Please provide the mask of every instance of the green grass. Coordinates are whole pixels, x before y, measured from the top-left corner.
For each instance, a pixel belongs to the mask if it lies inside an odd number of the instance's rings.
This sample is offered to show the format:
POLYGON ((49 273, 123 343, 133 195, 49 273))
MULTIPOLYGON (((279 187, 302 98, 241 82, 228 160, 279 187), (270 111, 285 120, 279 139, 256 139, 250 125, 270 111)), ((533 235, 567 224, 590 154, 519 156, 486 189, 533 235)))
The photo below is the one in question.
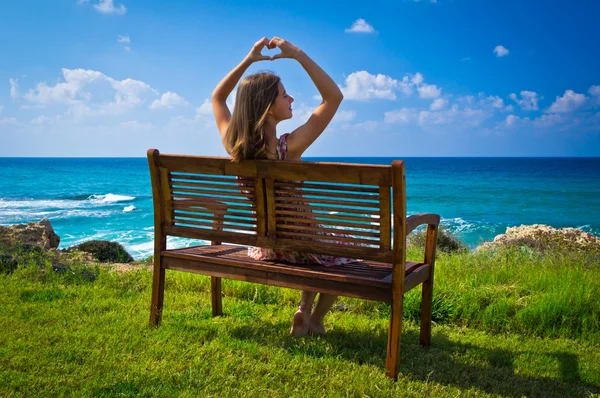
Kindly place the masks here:
MULTIPOLYGON (((344 298, 325 321, 330 334, 326 337, 294 339, 287 334, 299 297, 298 291, 224 280, 224 317, 211 318, 209 277, 167 271, 163 324, 157 330, 148 327, 151 275, 147 268, 125 273, 114 273, 93 267, 58 274, 50 269, 44 256, 20 257, 21 267, 11 274, 0 276, 0 397, 63 396, 184 396, 373 396, 589 396, 600 394, 600 340, 599 335, 600 265, 588 262, 586 255, 541 256, 531 252, 515 250, 499 253, 440 254, 436 271, 432 346, 423 349, 418 343, 419 287, 407 295, 399 380, 396 384, 384 376, 389 307, 384 304, 344 298), (85 276, 91 272, 99 276, 94 282, 85 276)), ((420 257, 413 249, 409 257, 420 257)))

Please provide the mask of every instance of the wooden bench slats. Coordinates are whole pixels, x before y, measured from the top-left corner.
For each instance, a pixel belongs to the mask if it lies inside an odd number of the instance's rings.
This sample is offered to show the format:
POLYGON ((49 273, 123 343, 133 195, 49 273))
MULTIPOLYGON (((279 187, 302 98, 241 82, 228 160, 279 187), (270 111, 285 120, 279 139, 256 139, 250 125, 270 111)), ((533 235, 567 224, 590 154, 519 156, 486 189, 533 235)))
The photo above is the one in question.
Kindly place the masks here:
MULTIPOLYGON (((371 218, 363 217, 347 215, 333 214, 329 214, 321 213, 317 216, 321 218, 319 220, 311 219, 303 219, 305 220, 309 220, 314 223, 318 223, 321 222, 321 219, 338 220, 344 220, 356 222, 362 222, 369 223, 376 222, 371 218)), ((284 217, 279 217, 282 216, 288 215, 293 216, 305 216, 310 215, 310 213, 304 212, 284 210, 277 210, 274 217, 278 220, 283 220, 284 217)))
MULTIPOLYGON (((360 202, 340 200, 336 198, 332 199, 325 199, 313 197, 307 197, 301 198, 290 196, 277 195, 277 190, 276 193, 275 200, 279 203, 296 202, 300 202, 320 204, 326 204, 340 206, 346 206, 359 209, 365 212, 364 214, 379 214, 372 209, 379 209, 379 203, 371 201, 369 202, 360 202)), ((334 197, 334 195, 330 195, 327 197, 334 197)), ((339 208, 343 210, 343 207, 339 208)))
MULTIPOLYGON (((203 199, 215 199, 224 202, 241 204, 245 204, 252 203, 247 199, 240 199, 241 195, 238 195, 240 198, 229 197, 225 196, 217 195, 211 195, 207 194, 203 195, 178 194, 172 194, 172 198, 175 200, 181 200, 183 204, 183 199, 188 199, 201 201, 203 199)), ((227 203, 223 204, 227 206, 227 203)))
POLYGON ((380 211, 367 211, 354 208, 339 207, 325 206, 321 206, 313 202, 305 204, 301 204, 288 202, 277 200, 275 205, 276 210, 304 209, 309 210, 315 214, 332 214, 341 212, 350 214, 371 215, 378 215, 380 211))
POLYGON ((277 226, 281 222, 289 221, 294 222, 301 223, 309 225, 316 224, 328 225, 337 226, 341 228, 359 228, 368 230, 379 231, 379 224, 374 222, 370 219, 364 221, 364 223, 352 223, 343 221, 334 221, 321 219, 317 220, 311 219, 303 219, 291 217, 277 217, 277 226))
POLYGON ((242 224, 248 224, 255 225, 257 221, 256 217, 254 217, 250 214, 237 213, 229 214, 231 213, 216 212, 214 214, 206 214, 206 212, 190 213, 185 213, 173 212, 173 220, 179 219, 180 220, 187 220, 191 219, 196 220, 203 220, 209 222, 213 222, 219 220, 219 222, 234 222, 242 224))
POLYGON ((201 228, 197 228, 173 225, 164 225, 164 231, 166 235, 171 235, 194 239, 209 241, 215 241, 227 242, 244 245, 257 246, 260 240, 257 239, 257 235, 253 234, 240 233, 225 231, 218 231, 201 228))
MULTIPOLYGON (((317 235, 296 230, 294 230, 293 226, 288 226, 288 231, 284 231, 280 227, 276 233, 277 237, 302 238, 306 238, 307 241, 311 241, 315 240, 324 243, 329 243, 322 241, 341 242, 346 242, 355 244, 362 247, 369 245, 374 245, 378 247, 379 243, 379 239, 365 239, 353 237, 346 232, 344 236, 338 235, 331 235, 335 231, 326 231, 328 235, 317 235)), ((342 232, 338 231, 336 232, 340 233, 342 232)))
MULTIPOLYGON (((205 181, 210 182, 220 182, 226 184, 238 183, 238 179, 234 176, 218 176, 212 175, 190 174, 192 173, 185 174, 173 171, 171 173, 172 181, 177 183, 182 182, 186 183, 194 181, 199 182, 205 181)), ((248 179, 244 182, 249 186, 254 186, 254 179, 248 179)))
MULTIPOLYGON (((201 192, 206 189, 214 189, 231 191, 240 192, 240 187, 235 180, 231 182, 233 184, 228 183, 212 184, 195 182, 179 181, 174 181, 172 180, 170 184, 171 189, 192 189, 195 191, 199 191, 201 192)), ((248 190, 254 190, 254 187, 244 185, 243 189, 248 190)))
POLYGON ((306 252, 327 255, 350 258, 358 258, 375 261, 388 262, 392 261, 392 252, 382 252, 377 248, 354 246, 347 246, 331 243, 325 243, 314 241, 308 241, 293 239, 278 238, 273 240, 267 240, 257 246, 286 250, 306 252))
POLYGON ((342 282, 287 274, 259 269, 232 267, 225 265, 202 261, 169 257, 164 257, 163 262, 164 266, 163 270, 167 269, 171 270, 188 272, 211 276, 211 280, 224 278, 288 288, 309 290, 334 295, 338 295, 384 302, 389 301, 390 296, 389 289, 357 283, 342 282))
POLYGON ((350 234, 354 236, 358 236, 373 237, 379 238, 380 234, 377 232, 370 232, 366 230, 362 229, 347 228, 342 230, 338 228, 332 227, 317 227, 298 225, 281 224, 277 224, 277 229, 280 231, 287 230, 292 231, 296 230, 301 231, 309 231, 325 233, 345 233, 350 234))
MULTIPOLYGON (((250 268, 268 271, 274 271, 287 273, 293 275, 356 283, 360 283, 387 288, 391 287, 391 280, 387 277, 391 274, 392 268, 390 263, 370 261, 364 261, 336 266, 327 267, 320 265, 301 265, 269 260, 255 260, 247 255, 248 247, 242 246, 224 245, 204 246, 205 245, 162 251, 161 256, 209 262, 227 265, 233 267, 250 268)), ((406 266, 405 275, 409 275, 425 264, 416 262, 407 262, 406 266)))
POLYGON ((176 218, 173 221, 175 225, 188 226, 201 226, 210 227, 210 229, 214 229, 216 227, 223 229, 237 230, 246 231, 256 232, 256 226, 248 224, 241 224, 221 223, 217 223, 210 221, 200 221, 184 219, 176 218))
POLYGON ((202 197, 206 196, 215 197, 228 197, 224 200, 229 200, 229 197, 244 198, 248 201, 251 201, 254 193, 247 194, 243 193, 238 189, 236 193, 230 190, 211 190, 207 189, 203 190, 191 188, 186 188, 172 187, 171 191, 175 197, 183 193, 190 194, 191 197, 202 197))
POLYGON ((298 185, 298 187, 294 187, 294 189, 278 189, 276 185, 275 189, 275 193, 281 195, 285 195, 296 194, 300 193, 307 197, 313 198, 326 197, 334 197, 343 199, 340 202, 347 199, 362 200, 366 204, 371 204, 377 206, 378 200, 378 196, 352 193, 349 188, 348 192, 341 193, 337 191, 324 191, 310 190, 298 185))
POLYGON ((302 162, 286 161, 286 167, 282 169, 280 161, 270 160, 243 161, 236 163, 225 157, 189 157, 177 155, 160 155, 159 161, 161 166, 179 172, 203 174, 228 175, 248 177, 269 177, 282 180, 299 180, 366 185, 384 185, 391 186, 391 171, 388 166, 325 162, 313 162, 321 166, 316 168, 302 162))
POLYGON ((369 196, 378 194, 379 188, 378 186, 370 186, 351 184, 325 183, 290 181, 276 181, 274 185, 276 189, 295 188, 301 188, 307 191, 319 190, 338 191, 344 191, 352 193, 357 192, 369 193, 372 195, 365 195, 369 196))
POLYGON ((205 210, 207 205, 209 205, 211 209, 223 209, 218 211, 229 210, 239 210, 253 212, 257 208, 250 203, 247 203, 251 205, 246 206, 242 205, 236 205, 229 203, 225 203, 221 202, 217 203, 208 201, 202 201, 190 199, 181 200, 173 201, 174 209, 178 210, 191 212, 199 210, 198 208, 201 207, 205 210))

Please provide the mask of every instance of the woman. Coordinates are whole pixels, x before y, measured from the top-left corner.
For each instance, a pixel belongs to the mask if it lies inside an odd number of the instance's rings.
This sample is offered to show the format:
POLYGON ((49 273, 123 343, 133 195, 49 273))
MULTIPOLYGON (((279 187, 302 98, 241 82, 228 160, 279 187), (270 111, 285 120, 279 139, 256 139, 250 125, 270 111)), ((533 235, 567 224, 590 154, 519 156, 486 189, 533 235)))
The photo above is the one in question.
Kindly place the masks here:
MULTIPOLYGON (((272 159, 300 161, 303 153, 321 134, 334 116, 343 98, 342 93, 335 83, 311 58, 295 45, 278 37, 269 40, 264 37, 256 43, 245 59, 226 76, 217 86, 212 95, 213 110, 222 141, 227 151, 235 162, 246 159, 272 159), (291 118, 294 99, 286 91, 279 77, 271 73, 259 73, 247 76, 240 82, 237 92, 233 116, 225 102, 244 72, 252 63, 265 60, 274 60, 280 58, 289 58, 297 60, 311 78, 321 95, 322 101, 307 122, 290 133, 277 138, 276 126, 280 122, 291 118), (260 54, 264 47, 271 49, 278 47, 282 52, 271 57, 260 54)), ((294 336, 303 336, 307 334, 325 334, 323 318, 334 303, 336 296, 321 293, 314 310, 312 308, 316 292, 303 291, 299 309, 295 314, 290 334, 294 336)), ((296 263, 317 263, 325 266, 342 264, 355 261, 351 259, 322 255, 258 248, 249 248, 248 255, 256 259, 276 259, 296 263)))

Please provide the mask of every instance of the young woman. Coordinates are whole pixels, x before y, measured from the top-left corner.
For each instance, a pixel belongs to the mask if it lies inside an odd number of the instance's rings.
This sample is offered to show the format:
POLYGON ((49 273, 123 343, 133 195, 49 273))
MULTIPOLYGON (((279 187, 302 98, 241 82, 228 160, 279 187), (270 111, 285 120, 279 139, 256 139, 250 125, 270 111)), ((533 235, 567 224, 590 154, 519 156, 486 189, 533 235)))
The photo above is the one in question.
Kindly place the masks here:
MULTIPOLYGON (((226 76, 217 86, 212 95, 212 103, 215 117, 223 144, 234 161, 249 159, 271 159, 300 161, 303 153, 321 134, 332 119, 340 105, 343 95, 333 80, 307 55, 295 45, 277 36, 270 40, 263 38, 256 43, 245 59, 226 76), (233 116, 225 102, 245 71, 252 63, 265 60, 274 60, 280 58, 289 58, 297 60, 311 78, 321 95, 322 101, 307 122, 293 131, 278 138, 276 130, 277 124, 292 117, 292 104, 295 100, 286 91, 279 77, 271 73, 258 73, 247 76, 240 82, 237 92, 233 116), (264 47, 271 49, 278 47, 282 52, 271 57, 260 54, 264 47)), ((336 296, 321 293, 314 310, 312 308, 316 296, 315 292, 303 291, 299 310, 295 313, 290 335, 325 334, 323 321, 324 317, 334 303, 336 296)), ((256 259, 276 259, 296 263, 314 263, 326 266, 342 264, 355 261, 351 259, 322 255, 258 248, 249 248, 248 255, 256 259)))

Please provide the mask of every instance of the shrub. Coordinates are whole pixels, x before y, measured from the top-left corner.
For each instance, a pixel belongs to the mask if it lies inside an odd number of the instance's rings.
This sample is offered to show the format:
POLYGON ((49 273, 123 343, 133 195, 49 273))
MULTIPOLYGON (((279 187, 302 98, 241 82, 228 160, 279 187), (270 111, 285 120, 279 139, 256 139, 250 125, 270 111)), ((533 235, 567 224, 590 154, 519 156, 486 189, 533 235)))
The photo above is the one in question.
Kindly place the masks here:
POLYGON ((134 260, 130 254, 124 249, 122 245, 116 242, 97 240, 91 240, 69 248, 68 251, 81 251, 89 253, 96 259, 101 262, 108 263, 106 262, 124 263, 128 263, 134 260))
POLYGON ((17 267, 17 262, 13 257, 12 255, 3 253, 0 253, 0 273, 4 273, 8 274, 13 272, 17 267))
MULTIPOLYGON (((469 250, 468 246, 444 226, 440 225, 438 228, 436 250, 442 252, 448 253, 465 252, 469 250)), ((426 229, 419 229, 412 232, 409 236, 409 245, 420 249, 424 249, 426 241, 426 229)))

